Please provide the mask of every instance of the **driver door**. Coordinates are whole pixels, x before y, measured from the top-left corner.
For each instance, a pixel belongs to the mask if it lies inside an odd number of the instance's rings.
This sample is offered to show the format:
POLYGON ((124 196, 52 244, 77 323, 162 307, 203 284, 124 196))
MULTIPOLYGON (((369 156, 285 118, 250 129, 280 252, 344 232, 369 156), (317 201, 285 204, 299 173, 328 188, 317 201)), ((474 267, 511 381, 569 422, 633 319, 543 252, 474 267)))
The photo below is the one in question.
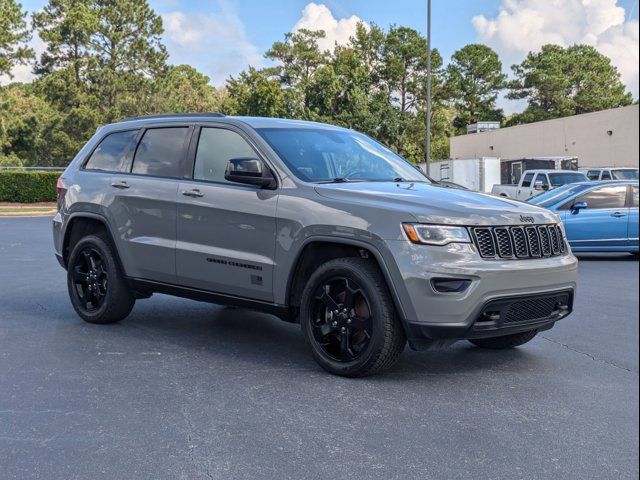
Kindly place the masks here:
POLYGON ((594 250, 600 247, 624 247, 627 243, 627 231, 629 210, 626 205, 627 187, 623 185, 600 187, 589 191, 577 197, 564 207, 564 223, 567 237, 572 248, 577 250, 584 249, 594 250), (587 202, 587 208, 573 211, 570 206, 578 202, 587 202))
POLYGON ((230 182, 223 177, 228 161, 233 158, 260 157, 255 148, 237 130, 215 126, 203 126, 194 134, 197 141, 191 148, 194 164, 192 178, 183 180, 178 187, 177 220, 176 270, 179 285, 202 290, 265 301, 273 301, 273 278, 275 247, 277 190, 266 190, 255 186, 230 182))

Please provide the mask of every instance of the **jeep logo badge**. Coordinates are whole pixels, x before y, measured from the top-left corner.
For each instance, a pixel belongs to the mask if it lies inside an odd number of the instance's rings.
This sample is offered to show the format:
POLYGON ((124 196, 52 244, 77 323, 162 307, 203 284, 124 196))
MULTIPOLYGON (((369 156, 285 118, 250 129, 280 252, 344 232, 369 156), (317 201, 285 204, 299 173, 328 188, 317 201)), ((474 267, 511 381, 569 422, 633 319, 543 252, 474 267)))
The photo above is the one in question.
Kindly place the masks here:
POLYGON ((528 216, 520 215, 520 221, 524 223, 534 223, 534 217, 530 216, 528 216))

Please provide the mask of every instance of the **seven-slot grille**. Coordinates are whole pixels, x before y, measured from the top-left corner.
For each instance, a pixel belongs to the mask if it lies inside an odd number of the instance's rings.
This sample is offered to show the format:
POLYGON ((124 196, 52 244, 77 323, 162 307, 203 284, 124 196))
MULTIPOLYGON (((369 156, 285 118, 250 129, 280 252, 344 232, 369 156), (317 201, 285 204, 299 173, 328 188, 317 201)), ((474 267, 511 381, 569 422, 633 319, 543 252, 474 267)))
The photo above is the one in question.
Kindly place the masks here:
POLYGON ((548 257, 562 255, 567 251, 560 225, 551 225, 523 226, 475 227, 471 228, 473 240, 482 258, 510 258, 514 259, 548 257))

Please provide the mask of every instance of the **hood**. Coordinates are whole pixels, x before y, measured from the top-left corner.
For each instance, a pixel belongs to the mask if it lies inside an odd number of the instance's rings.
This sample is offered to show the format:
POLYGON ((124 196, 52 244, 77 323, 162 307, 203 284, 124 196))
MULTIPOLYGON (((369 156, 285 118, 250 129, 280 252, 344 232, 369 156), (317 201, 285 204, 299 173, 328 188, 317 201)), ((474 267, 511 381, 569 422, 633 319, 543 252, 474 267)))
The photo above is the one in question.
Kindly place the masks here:
POLYGON ((326 198, 386 209, 393 209, 413 215, 418 222, 442 224, 475 225, 520 225, 534 223, 556 223, 559 217, 545 209, 522 202, 477 192, 440 187, 425 183, 362 182, 321 184, 315 186, 316 193, 326 198))

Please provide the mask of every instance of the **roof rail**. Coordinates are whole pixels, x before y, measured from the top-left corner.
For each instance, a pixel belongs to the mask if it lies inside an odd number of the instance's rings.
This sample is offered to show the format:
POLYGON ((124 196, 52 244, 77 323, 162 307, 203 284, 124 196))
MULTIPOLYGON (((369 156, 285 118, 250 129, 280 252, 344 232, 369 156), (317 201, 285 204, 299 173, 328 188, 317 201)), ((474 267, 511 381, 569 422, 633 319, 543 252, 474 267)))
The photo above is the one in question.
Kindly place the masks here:
POLYGON ((194 118, 203 117, 225 117, 224 113, 216 112, 197 112, 195 113, 171 113, 165 114, 147 115, 124 118, 117 123, 122 122, 138 120, 153 119, 157 119, 177 117, 196 117, 194 118))

